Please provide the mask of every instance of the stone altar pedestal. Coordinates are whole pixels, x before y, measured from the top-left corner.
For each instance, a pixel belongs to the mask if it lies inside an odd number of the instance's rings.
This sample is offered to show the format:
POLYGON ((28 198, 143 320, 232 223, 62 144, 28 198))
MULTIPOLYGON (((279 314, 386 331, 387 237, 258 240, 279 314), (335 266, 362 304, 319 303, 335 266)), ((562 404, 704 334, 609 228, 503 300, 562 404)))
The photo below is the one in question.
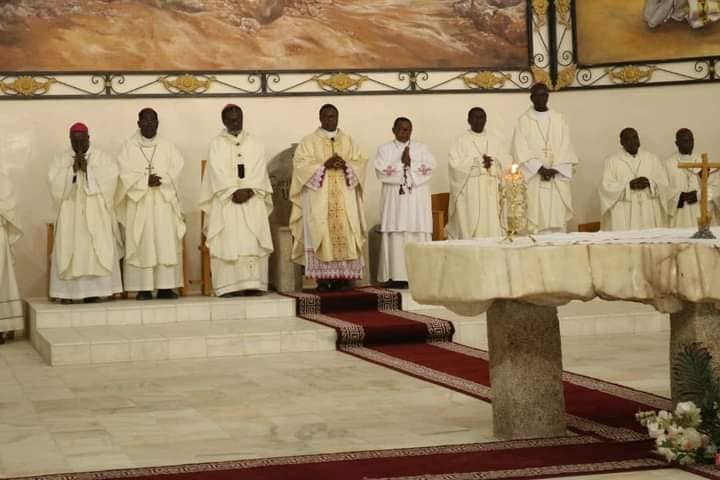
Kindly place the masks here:
POLYGON ((720 313, 714 304, 683 302, 683 308, 680 312, 670 314, 671 329, 670 344, 671 390, 674 405, 679 401, 677 389, 672 373, 676 355, 685 345, 698 342, 707 349, 713 357, 713 363, 716 372, 720 372, 720 313))
POLYGON ((566 424, 562 377, 562 362, 559 323, 556 307, 531 305, 520 301, 496 300, 487 312, 487 326, 490 362, 490 374, 492 394, 494 436, 500 439, 513 439, 566 435, 566 424))

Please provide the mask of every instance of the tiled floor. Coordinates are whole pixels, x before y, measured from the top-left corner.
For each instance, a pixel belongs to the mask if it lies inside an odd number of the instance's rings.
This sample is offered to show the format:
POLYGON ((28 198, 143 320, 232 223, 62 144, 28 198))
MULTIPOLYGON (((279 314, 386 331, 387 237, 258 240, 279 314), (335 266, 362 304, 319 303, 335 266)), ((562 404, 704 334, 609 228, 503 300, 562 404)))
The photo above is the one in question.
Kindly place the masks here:
MULTIPOLYGON (((491 412, 488 404, 337 352, 296 353, 49 368, 25 340, 0 346, 0 476, 16 476, 56 472, 77 471, 356 450, 409 447, 492 441, 491 412)), ((668 333, 645 334, 564 337, 563 342, 565 369, 668 396, 668 333)), ((610 475, 581 478, 636 479, 678 479, 692 477, 684 472, 667 470, 626 475, 610 475)))

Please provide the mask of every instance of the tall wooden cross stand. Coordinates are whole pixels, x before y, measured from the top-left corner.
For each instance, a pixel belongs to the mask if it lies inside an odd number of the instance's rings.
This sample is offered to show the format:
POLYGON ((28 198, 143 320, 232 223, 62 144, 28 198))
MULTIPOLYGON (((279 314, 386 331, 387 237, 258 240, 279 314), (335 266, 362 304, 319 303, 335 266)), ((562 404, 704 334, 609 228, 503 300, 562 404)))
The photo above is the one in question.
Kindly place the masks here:
POLYGON ((694 234, 692 238, 716 238, 710 230, 710 217, 708 209, 708 183, 712 168, 720 168, 720 163, 711 163, 709 162, 707 153, 702 153, 702 163, 679 163, 677 168, 688 169, 699 168, 701 194, 700 201, 700 216, 698 219, 698 231, 694 234))

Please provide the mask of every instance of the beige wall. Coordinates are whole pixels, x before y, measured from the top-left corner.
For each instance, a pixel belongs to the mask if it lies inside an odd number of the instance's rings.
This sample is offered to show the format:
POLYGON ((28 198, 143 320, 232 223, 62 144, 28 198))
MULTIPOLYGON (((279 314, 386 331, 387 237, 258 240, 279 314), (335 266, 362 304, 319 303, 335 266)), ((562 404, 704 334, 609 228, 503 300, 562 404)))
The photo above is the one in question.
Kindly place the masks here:
MULTIPOLYGON (((160 114, 161 134, 174 141, 185 155, 186 165, 182 177, 182 196, 188 220, 188 245, 191 262, 191 278, 199 278, 199 265, 196 247, 199 241, 199 213, 196 205, 199 182, 199 160, 205 157, 208 142, 221 128, 219 112, 227 99, 193 99, 0 101, 0 162, 10 173, 17 187, 19 214, 26 235, 16 247, 16 267, 22 296, 27 297, 45 295, 45 223, 53 221, 54 211, 46 184, 47 166, 54 153, 68 146, 67 127, 76 120, 89 124, 93 145, 115 153, 122 141, 134 131, 137 110, 150 105, 160 114)), ((328 101, 339 106, 341 127, 357 139, 371 158, 379 144, 389 140, 392 120, 399 115, 409 116, 415 123, 414 139, 429 144, 441 166, 432 183, 433 192, 447 191, 446 153, 453 139, 466 129, 466 110, 473 105, 483 106, 489 114, 489 127, 510 139, 516 118, 528 107, 527 94, 447 95, 271 98, 232 99, 245 109, 246 128, 264 142, 270 158, 317 127, 317 107, 328 101)), ((617 134, 625 126, 637 127, 644 147, 664 156, 672 152, 674 130, 686 126, 695 130, 698 149, 710 152, 715 159, 720 158, 720 119, 715 99, 720 97, 720 84, 711 85, 569 92, 554 94, 550 102, 552 107, 566 114, 571 126, 572 138, 581 160, 573 190, 578 222, 597 220, 599 215, 596 189, 601 176, 603 158, 618 147, 617 134)), ((366 190, 366 211, 370 225, 377 224, 379 185, 372 172, 368 171, 366 190)))

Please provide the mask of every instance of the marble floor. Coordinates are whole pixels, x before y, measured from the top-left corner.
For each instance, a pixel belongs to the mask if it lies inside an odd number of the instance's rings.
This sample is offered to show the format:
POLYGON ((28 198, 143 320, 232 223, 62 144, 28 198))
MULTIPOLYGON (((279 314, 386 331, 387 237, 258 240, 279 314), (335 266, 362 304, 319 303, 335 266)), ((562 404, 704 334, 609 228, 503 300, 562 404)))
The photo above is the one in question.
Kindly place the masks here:
MULTIPOLYGON (((488 441, 493 440, 489 404, 363 361, 338 352, 313 352, 62 367, 48 367, 27 341, 19 340, 0 346, 0 477, 145 466, 372 449, 399 448, 488 441)), ((668 396, 668 332, 647 334, 575 336, 562 339, 565 369, 668 396)), ((680 479, 694 476, 674 469, 649 472, 581 477, 615 479, 680 479)))

